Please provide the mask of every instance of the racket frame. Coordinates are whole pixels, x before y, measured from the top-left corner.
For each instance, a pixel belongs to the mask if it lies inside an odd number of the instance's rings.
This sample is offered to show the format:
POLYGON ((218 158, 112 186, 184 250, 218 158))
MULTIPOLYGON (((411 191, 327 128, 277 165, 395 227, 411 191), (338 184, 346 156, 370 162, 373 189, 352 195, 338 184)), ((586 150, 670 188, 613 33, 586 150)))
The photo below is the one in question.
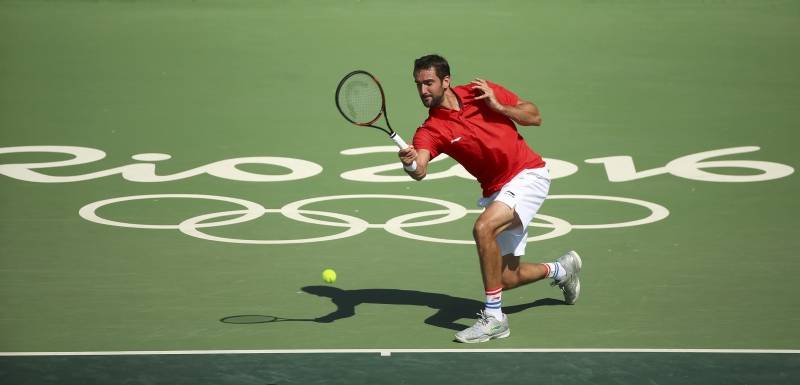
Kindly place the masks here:
MULTIPOLYGON (((358 126, 375 128, 386 133, 399 149, 407 149, 409 146, 391 127, 386 110, 386 99, 384 91, 381 84, 377 78, 366 70, 355 70, 345 75, 339 83, 336 89, 335 97, 335 101, 337 108, 342 116, 349 122, 358 126), (351 119, 344 112, 339 102, 339 96, 341 89, 348 79, 359 74, 366 75, 372 79, 377 86, 381 96, 381 107, 374 119, 368 122, 357 122, 351 119), (379 120, 382 115, 386 124, 387 129, 373 124, 379 120)), ((416 169, 416 160, 409 166, 405 168, 411 172, 416 169)))

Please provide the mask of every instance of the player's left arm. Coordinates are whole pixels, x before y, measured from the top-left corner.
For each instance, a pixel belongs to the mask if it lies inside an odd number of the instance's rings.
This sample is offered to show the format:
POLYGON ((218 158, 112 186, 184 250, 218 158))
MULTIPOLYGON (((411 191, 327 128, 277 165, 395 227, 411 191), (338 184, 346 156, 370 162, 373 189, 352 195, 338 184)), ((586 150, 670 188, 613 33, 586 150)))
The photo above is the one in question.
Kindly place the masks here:
POLYGON ((483 93, 474 99, 484 99, 488 106, 494 110, 507 116, 519 125, 528 126, 540 126, 542 121, 539 109, 534 103, 526 100, 518 99, 515 105, 509 105, 501 103, 498 99, 493 88, 489 85, 487 81, 482 79, 477 78, 470 83, 483 93))

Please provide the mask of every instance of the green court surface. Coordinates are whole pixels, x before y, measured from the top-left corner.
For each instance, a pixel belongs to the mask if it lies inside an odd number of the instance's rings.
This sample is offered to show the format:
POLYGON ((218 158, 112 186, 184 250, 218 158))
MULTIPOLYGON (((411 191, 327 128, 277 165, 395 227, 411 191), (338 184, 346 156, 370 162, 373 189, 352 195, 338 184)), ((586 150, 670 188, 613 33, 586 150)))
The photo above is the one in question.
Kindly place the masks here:
POLYGON ((0 1, 0 384, 178 383, 241 384, 338 383, 531 383, 532 378, 546 383, 789 384, 800 378, 800 301, 794 293, 800 267, 798 145, 800 122, 800 3, 789 1, 368 1, 0 1), (429 178, 419 183, 406 178, 384 133, 347 124, 334 107, 333 92, 340 77, 354 69, 367 69, 382 79, 392 126, 408 141, 426 115, 411 78, 413 59, 433 51, 448 57, 456 85, 480 76, 503 85, 541 107, 544 125, 519 129, 531 147, 545 156, 554 176, 549 198, 534 225, 524 261, 547 262, 574 248, 583 256, 582 295, 576 306, 564 305, 559 291, 543 282, 505 292, 503 304, 511 322, 512 336, 472 347, 453 342, 453 333, 473 323, 484 297, 471 231, 481 189, 447 158, 431 165, 429 178), (336 269, 338 282, 328 286, 319 277, 324 268, 336 269))

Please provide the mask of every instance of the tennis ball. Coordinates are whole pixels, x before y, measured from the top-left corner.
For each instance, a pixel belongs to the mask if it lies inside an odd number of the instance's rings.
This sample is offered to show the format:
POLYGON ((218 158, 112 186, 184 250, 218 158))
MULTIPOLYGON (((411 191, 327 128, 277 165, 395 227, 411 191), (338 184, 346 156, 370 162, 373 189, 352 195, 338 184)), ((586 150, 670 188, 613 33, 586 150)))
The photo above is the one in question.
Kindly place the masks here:
POLYGON ((336 279, 336 272, 332 269, 325 269, 322 273, 322 277, 323 281, 330 284, 335 283, 336 279))

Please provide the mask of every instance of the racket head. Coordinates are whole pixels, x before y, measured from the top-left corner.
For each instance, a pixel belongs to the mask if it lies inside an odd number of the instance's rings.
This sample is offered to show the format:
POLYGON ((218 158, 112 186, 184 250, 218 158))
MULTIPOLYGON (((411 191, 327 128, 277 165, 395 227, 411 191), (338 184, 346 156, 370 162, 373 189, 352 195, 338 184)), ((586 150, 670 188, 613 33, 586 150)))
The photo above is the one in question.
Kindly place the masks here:
MULTIPOLYGON (((385 115, 385 99, 383 90, 378 80, 373 75, 366 71, 362 70, 357 70, 351 72, 344 76, 337 86, 335 98, 337 108, 345 119, 354 124, 361 126, 372 126, 383 115, 385 115)), ((376 127, 387 132, 384 128, 376 127)))

